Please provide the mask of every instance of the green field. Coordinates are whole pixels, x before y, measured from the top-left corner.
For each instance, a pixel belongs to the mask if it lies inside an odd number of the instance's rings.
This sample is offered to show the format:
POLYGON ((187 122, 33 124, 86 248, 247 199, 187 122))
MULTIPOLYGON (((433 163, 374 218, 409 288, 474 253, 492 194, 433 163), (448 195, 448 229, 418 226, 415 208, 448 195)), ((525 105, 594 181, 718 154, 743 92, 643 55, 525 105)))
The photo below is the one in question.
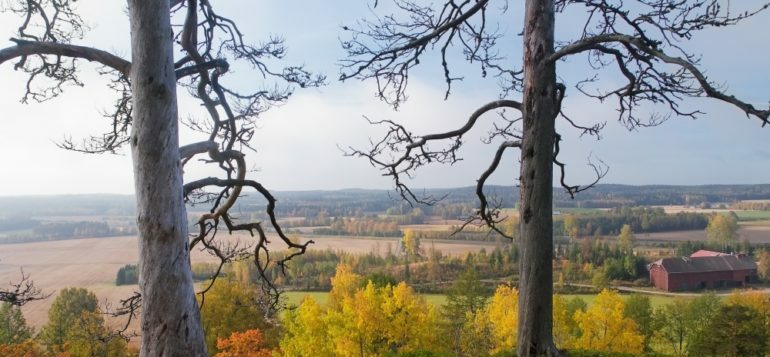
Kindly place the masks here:
POLYGON ((603 212, 607 211, 606 210, 591 208, 570 207, 568 208, 554 208, 554 211, 558 211, 562 214, 593 214, 603 212))
MULTIPOLYGON (((672 302, 676 297, 671 296, 655 295, 647 295, 650 299, 651 304, 654 309, 672 302)), ((569 295, 561 295, 566 298, 569 299, 576 297, 579 297, 585 301, 588 305, 592 304, 596 297, 596 294, 571 294, 569 295)), ((625 299, 630 295, 628 294, 622 294, 621 296, 625 299)))
POLYGON ((286 300, 287 306, 298 306, 301 302, 307 295, 311 297, 322 306, 327 303, 329 292, 320 292, 314 291, 310 292, 304 291, 288 291, 281 294, 286 300))
POLYGON ((749 221, 766 220, 770 220, 770 211, 748 211, 736 210, 735 213, 740 221, 749 221))

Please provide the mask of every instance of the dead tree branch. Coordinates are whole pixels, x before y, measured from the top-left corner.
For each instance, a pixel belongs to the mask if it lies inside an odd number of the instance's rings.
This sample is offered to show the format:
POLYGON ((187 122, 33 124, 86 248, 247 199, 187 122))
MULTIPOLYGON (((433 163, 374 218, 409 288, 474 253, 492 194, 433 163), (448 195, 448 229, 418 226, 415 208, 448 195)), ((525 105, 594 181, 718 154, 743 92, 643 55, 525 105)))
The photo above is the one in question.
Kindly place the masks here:
POLYGON ((51 294, 44 294, 39 288, 35 287, 34 282, 29 279, 29 275, 25 274, 22 269, 21 274, 21 280, 15 283, 10 283, 10 289, 0 289, 0 302, 20 306, 32 301, 48 298, 51 294))
POLYGON ((482 106, 472 113, 464 125, 457 129, 442 133, 415 136, 399 124, 388 120, 370 123, 388 125, 389 129, 385 136, 368 151, 364 151, 351 148, 345 152, 347 156, 367 158, 372 165, 382 170, 384 176, 392 176, 397 191, 401 197, 411 203, 433 204, 438 201, 433 197, 418 197, 402 178, 403 175, 410 177, 416 169, 426 164, 434 162, 446 164, 452 164, 462 159, 457 154, 463 143, 462 137, 475 126, 479 118, 484 114, 492 110, 508 108, 521 110, 521 103, 511 100, 496 100, 482 106), (429 142, 446 140, 450 142, 449 147, 436 150, 428 148, 429 142), (394 157, 390 160, 381 159, 383 156, 394 157))

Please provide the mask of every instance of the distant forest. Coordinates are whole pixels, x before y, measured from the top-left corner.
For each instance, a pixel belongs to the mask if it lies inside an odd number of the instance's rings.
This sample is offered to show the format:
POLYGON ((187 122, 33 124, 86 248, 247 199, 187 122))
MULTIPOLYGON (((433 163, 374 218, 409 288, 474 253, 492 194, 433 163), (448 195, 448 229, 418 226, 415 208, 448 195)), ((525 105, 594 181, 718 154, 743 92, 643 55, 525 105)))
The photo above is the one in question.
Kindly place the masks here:
MULTIPOLYGON (((278 199, 277 212, 285 228, 315 226, 314 234, 389 236, 401 236, 400 224, 422 224, 424 217, 435 216, 450 220, 467 218, 473 215, 478 203, 473 186, 453 189, 426 189, 418 194, 441 200, 433 206, 421 205, 411 206, 391 191, 352 189, 333 191, 292 191, 274 192, 278 199)), ((554 188, 554 206, 558 209, 581 208, 610 208, 605 214, 579 217, 575 224, 580 235, 590 235, 597 231, 607 234, 617 233, 623 224, 631 224, 635 232, 651 232, 671 230, 703 229, 709 220, 702 214, 665 215, 662 210, 646 210, 642 207, 657 205, 682 205, 708 207, 716 204, 732 209, 770 210, 770 192, 770 185, 648 186, 607 185, 595 186, 572 199, 560 188, 554 188)), ((133 195, 96 195, 24 196, 0 197, 0 243, 13 243, 77 238, 127 235, 136 233, 133 195)), ((517 186, 488 186, 486 192, 490 201, 507 208, 515 207, 519 194, 517 186)), ((263 218, 265 202, 253 195, 243 197, 234 211, 258 219, 263 218)), ((459 239, 486 240, 495 238, 488 235, 476 238, 477 232, 464 232, 468 234, 453 237, 459 239)), ((190 217, 200 214, 207 206, 189 205, 190 217)), ((566 232, 561 220, 556 220, 554 229, 557 234, 566 232)), ((442 237, 449 236, 448 232, 435 232, 442 237)))
MULTIPOLYGON (((686 205, 695 206, 717 203, 732 203, 744 200, 770 200, 770 184, 681 186, 656 185, 638 186, 610 184, 601 184, 579 194, 573 199, 561 188, 554 188, 554 208, 610 208, 661 205, 686 205)), ((333 191, 277 191, 273 194, 279 201, 276 208, 280 216, 290 217, 316 217, 321 210, 334 217, 349 217, 372 213, 406 214, 413 209, 392 191, 386 190, 345 189, 333 191)), ((99 194, 93 195, 19 196, 0 197, 0 218, 22 218, 54 216, 133 216, 135 209, 134 197, 130 195, 99 194)), ((428 189, 416 191, 420 196, 444 199, 434 206, 418 205, 426 215, 450 216, 463 214, 464 207, 476 207, 475 186, 444 189, 428 189)), ((492 202, 496 202, 502 207, 515 207, 519 196, 518 186, 486 186, 486 192, 492 202)), ((261 211, 265 202, 255 195, 250 195, 239 200, 241 213, 261 211)), ((203 210, 205 206, 191 206, 191 210, 203 210)))
MULTIPOLYGON (((669 186, 663 185, 634 186, 610 184, 602 184, 580 193, 573 199, 561 188, 554 188, 554 208, 610 208, 664 205, 682 205, 699 206, 717 203, 730 203, 746 200, 770 200, 770 184, 742 185, 669 186)), ((303 217, 314 217, 323 211, 330 216, 343 217, 361 216, 370 213, 408 214, 413 208, 392 191, 351 189, 335 191, 287 191, 274 193, 279 201, 277 209, 280 216, 303 217)), ((434 206, 418 205, 425 215, 440 216, 447 219, 467 217, 478 204, 474 186, 448 189, 428 189, 415 192, 427 197, 444 198, 434 206)), ((508 186, 486 186, 486 193, 490 201, 496 203, 501 207, 515 207, 519 196, 518 187, 508 186)), ((247 196, 240 204, 243 210, 252 205, 262 207, 265 202, 247 196)))

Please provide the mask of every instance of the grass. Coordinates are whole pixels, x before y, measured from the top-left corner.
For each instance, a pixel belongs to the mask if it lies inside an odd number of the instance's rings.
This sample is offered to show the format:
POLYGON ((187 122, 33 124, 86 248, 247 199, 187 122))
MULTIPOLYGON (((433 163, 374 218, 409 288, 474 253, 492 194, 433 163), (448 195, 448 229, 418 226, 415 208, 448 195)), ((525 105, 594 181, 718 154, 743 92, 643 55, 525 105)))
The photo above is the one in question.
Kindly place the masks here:
POLYGON ((603 212, 604 210, 592 208, 569 207, 567 208, 555 208, 554 211, 558 211, 562 214, 593 214, 603 212))
MULTIPOLYGON (((650 298, 650 302, 652 307, 656 309, 661 306, 671 303, 676 297, 671 296, 655 295, 645 295, 650 298)), ((590 306, 596 298, 597 294, 571 294, 567 295, 561 295, 567 299, 571 299, 575 297, 580 297, 584 301, 590 306)), ((631 295, 627 294, 621 295, 624 299, 631 295)))
POLYGON ((740 221, 749 221, 766 220, 770 220, 770 211, 746 211, 736 210, 735 213, 740 221))
POLYGON ((286 297, 288 306, 298 306, 301 302, 307 295, 311 297, 322 306, 325 306, 328 300, 329 292, 307 291, 288 291, 281 294, 286 297))

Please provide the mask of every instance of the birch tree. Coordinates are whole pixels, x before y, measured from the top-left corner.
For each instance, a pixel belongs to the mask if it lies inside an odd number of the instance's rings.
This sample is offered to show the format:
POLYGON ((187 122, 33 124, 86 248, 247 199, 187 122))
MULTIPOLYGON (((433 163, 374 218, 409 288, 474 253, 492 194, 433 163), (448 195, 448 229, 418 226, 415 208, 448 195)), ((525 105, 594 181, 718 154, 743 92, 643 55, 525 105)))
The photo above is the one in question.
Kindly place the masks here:
MULTIPOLYGON (((459 128, 431 134, 415 134, 403 125, 391 120, 377 120, 372 123, 386 127, 386 134, 366 149, 351 148, 347 154, 364 158, 394 180, 395 187, 404 199, 414 202, 433 203, 436 199, 415 194, 405 179, 427 163, 453 164, 460 160, 464 136, 472 129, 483 125, 481 119, 486 113, 505 110, 504 117, 487 126, 489 135, 484 141, 492 146, 488 168, 479 173, 476 188, 479 204, 476 214, 468 223, 481 223, 504 235, 498 225, 504 218, 484 193, 485 182, 498 167, 505 151, 520 150, 520 258, 518 356, 560 355, 552 341, 552 189, 554 180, 571 196, 592 186, 569 184, 566 175, 566 163, 559 157, 562 134, 555 131, 555 122, 560 121, 575 129, 577 135, 600 136, 605 121, 583 126, 561 105, 569 86, 578 94, 604 102, 615 101, 618 121, 630 129, 659 124, 670 116, 695 118, 702 114, 698 109, 690 111, 679 105, 689 97, 709 97, 735 107, 764 126, 768 123, 769 110, 736 97, 707 77, 696 56, 681 45, 701 30, 734 25, 768 7, 766 3, 751 9, 731 10, 729 0, 526 0, 522 13, 511 13, 506 1, 479 0, 469 1, 444 0, 432 5, 424 5, 415 0, 392 0, 394 12, 359 21, 356 25, 343 27, 347 34, 341 45, 348 54, 342 64, 340 80, 358 79, 376 81, 378 97, 396 108, 405 101, 410 75, 432 49, 437 52, 448 95, 463 77, 454 71, 455 50, 468 62, 478 65, 482 76, 496 76, 501 82, 500 97, 478 107, 459 128), (586 79, 567 84, 556 74, 560 63, 569 57, 581 57, 590 61, 586 79), (582 26, 575 26, 568 37, 556 40, 555 29, 557 16, 581 19, 582 26), (521 61, 502 57, 503 48, 518 40, 516 33, 523 35, 521 61), (523 20, 521 31, 505 34, 493 22, 514 23, 514 17, 523 20), (613 71, 622 82, 601 81, 597 75, 613 71), (649 115, 651 106, 665 114, 649 115)), ((596 183, 606 172, 606 166, 595 161, 596 183)))
MULTIPOLYGON (((124 58, 108 51, 79 44, 87 27, 75 8, 75 0, 9 0, 2 8, 19 16, 19 27, 8 48, 0 49, 0 65, 13 61, 14 68, 29 74, 22 101, 44 101, 58 96, 69 85, 83 85, 78 76, 78 64, 84 60, 103 66, 100 73, 112 76, 111 88, 117 93, 114 108, 105 115, 109 123, 107 132, 81 141, 67 140, 59 144, 64 148, 89 153, 113 153, 125 145, 130 146, 134 174, 139 238, 139 293, 125 301, 125 312, 131 316, 141 306, 141 354, 145 356, 169 355, 202 356, 206 351, 190 268, 189 251, 197 247, 205 249, 218 257, 223 264, 250 252, 259 271, 266 277, 265 270, 281 266, 288 259, 305 251, 306 245, 290 241, 278 226, 274 210, 276 199, 259 182, 246 177, 247 167, 244 153, 255 133, 255 121, 262 112, 288 99, 295 87, 318 86, 324 79, 296 66, 276 67, 275 61, 283 58, 286 50, 281 39, 271 38, 258 45, 247 43, 235 21, 220 14, 209 0, 129 0, 127 15, 130 21, 130 58, 124 58), (267 201, 266 211, 270 226, 290 251, 282 261, 271 261, 267 246, 267 238, 261 223, 238 219, 229 211, 246 189, 253 190, 267 201), (185 120, 184 124, 208 137, 205 141, 180 146, 177 87, 188 91, 204 105, 207 116, 185 120), (230 66, 237 63, 254 68, 266 81, 264 87, 243 89, 235 86, 228 76, 230 66), (216 176, 183 180, 182 167, 197 156, 221 172, 216 176), (214 237, 220 229, 228 232, 245 231, 256 239, 242 246, 219 243, 214 237), (193 222, 198 231, 188 236, 186 204, 209 204, 210 210, 193 222)), ((268 279, 264 286, 268 293, 276 290, 268 279)), ((269 305, 277 302, 277 296, 267 293, 269 305)))

